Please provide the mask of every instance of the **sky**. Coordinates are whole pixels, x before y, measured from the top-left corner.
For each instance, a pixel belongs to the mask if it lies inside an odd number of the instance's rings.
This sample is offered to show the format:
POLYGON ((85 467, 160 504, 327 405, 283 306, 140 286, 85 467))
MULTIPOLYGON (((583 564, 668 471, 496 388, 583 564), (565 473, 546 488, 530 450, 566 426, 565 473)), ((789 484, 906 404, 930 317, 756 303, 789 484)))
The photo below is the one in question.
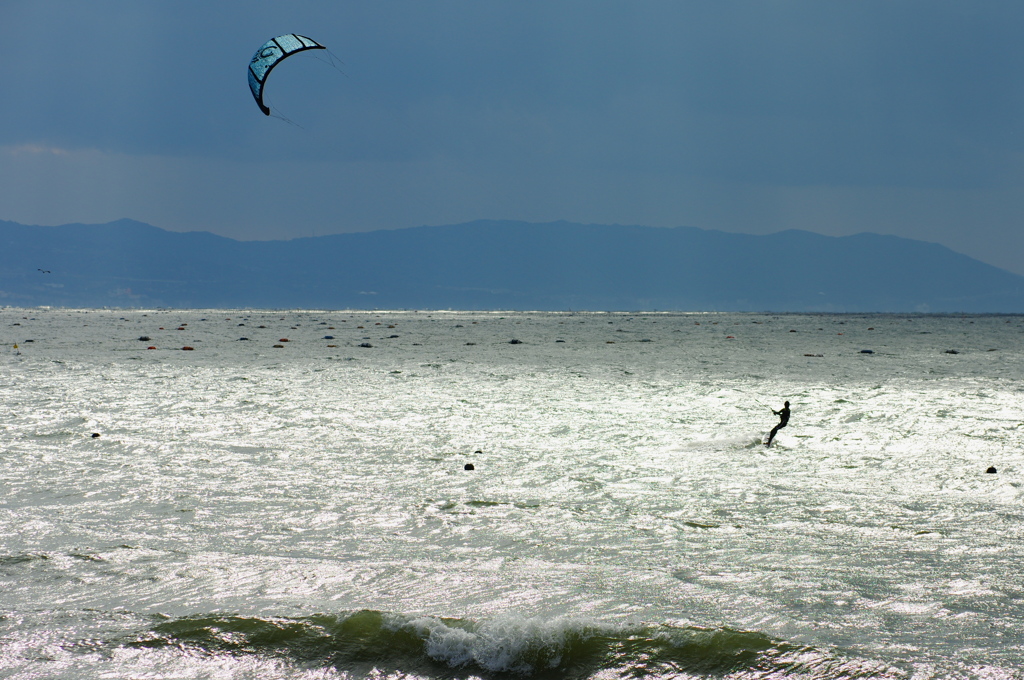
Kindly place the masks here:
POLYGON ((281 239, 490 219, 695 227, 760 235, 795 228, 836 236, 869 231, 934 242, 1019 274, 1024 271, 1024 2, 1013 0, 405 0, 0 0, 0 219, 29 224, 101 223, 128 217, 173 231, 206 231, 241 240, 281 239), (284 32, 309 36, 330 49, 294 55, 273 70, 265 96, 276 117, 263 116, 248 90, 247 63, 261 43, 284 32))

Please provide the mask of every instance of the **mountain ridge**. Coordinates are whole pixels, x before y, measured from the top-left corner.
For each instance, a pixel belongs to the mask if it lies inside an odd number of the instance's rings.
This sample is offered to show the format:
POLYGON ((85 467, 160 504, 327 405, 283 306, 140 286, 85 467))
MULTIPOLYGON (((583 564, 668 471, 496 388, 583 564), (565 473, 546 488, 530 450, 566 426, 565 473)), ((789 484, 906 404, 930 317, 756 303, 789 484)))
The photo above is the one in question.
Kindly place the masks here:
POLYGON ((870 233, 833 237, 800 230, 752 235, 684 227, 667 228, 632 225, 588 225, 565 222, 537 223, 493 220, 268 241, 241 241, 201 231, 173 232, 125 218, 101 225, 74 224, 46 227, 0 221, 0 304, 15 306, 122 307, 379 308, 552 310, 1013 313, 1024 312, 1024 278, 932 243, 870 233))

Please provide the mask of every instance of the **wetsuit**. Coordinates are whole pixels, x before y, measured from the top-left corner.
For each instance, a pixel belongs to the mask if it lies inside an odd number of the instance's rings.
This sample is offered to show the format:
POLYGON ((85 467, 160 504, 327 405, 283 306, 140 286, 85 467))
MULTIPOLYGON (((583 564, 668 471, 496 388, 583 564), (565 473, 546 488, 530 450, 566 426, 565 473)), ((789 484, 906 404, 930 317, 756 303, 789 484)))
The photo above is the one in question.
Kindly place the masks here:
POLYGON ((774 414, 780 417, 780 422, 771 431, 768 439, 765 446, 770 446, 775 436, 779 430, 787 426, 790 416, 789 402, 786 402, 784 408, 778 411, 773 411, 774 414))

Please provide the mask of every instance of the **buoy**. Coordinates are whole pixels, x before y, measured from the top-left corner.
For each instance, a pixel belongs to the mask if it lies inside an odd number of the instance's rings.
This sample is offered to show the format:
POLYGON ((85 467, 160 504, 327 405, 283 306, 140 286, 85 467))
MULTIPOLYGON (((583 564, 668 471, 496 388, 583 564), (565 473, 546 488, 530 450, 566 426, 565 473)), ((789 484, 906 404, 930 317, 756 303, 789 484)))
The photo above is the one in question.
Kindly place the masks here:
POLYGON ((290 341, 286 338, 280 338, 278 342, 288 342, 290 341))
POLYGON ((153 350, 158 349, 154 346, 149 346, 148 345, 147 350, 153 350))
POLYGON ((99 438, 101 435, 98 433, 92 433, 91 436, 91 438, 99 438))
POLYGON ((994 467, 989 467, 986 471, 986 473, 991 474, 996 474, 998 470, 994 467))
POLYGON ((472 463, 468 463, 464 465, 464 470, 471 471, 476 469, 472 463))
POLYGON ((190 346, 184 346, 183 345, 182 350, 186 351, 190 351, 194 350, 194 347, 190 346))

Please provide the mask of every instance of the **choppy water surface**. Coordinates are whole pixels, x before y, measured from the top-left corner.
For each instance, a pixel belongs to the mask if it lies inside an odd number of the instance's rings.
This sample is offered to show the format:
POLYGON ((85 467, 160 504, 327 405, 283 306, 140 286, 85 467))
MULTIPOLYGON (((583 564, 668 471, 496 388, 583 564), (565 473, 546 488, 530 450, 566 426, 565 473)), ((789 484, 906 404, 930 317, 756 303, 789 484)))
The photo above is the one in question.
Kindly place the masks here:
POLYGON ((1024 574, 1022 318, 1014 317, 263 311, 111 311, 3 309, 0 317, 0 678, 262 678, 409 677, 1024 678, 1024 574), (760 444, 785 398, 794 416, 770 450, 760 444))

